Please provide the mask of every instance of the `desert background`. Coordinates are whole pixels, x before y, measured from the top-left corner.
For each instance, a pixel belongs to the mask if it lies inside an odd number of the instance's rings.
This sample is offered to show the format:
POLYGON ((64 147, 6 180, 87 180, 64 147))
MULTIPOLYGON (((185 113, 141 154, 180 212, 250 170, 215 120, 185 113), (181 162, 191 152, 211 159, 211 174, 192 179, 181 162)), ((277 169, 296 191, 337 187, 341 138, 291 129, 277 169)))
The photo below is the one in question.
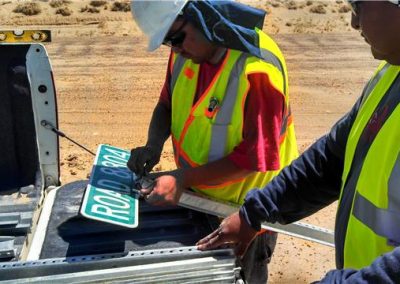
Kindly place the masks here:
MULTIPOLYGON (((169 51, 165 46, 150 54, 146 50, 146 40, 132 20, 128 3, 123 1, 69 1, 65 0, 37 1, 14 1, 0 1, 0 30, 19 29, 50 29, 52 34, 52 42, 45 44, 52 64, 57 95, 59 118, 59 129, 72 138, 95 152, 98 145, 104 143, 127 149, 143 145, 146 141, 148 124, 164 80, 169 51)), ((328 131, 335 121, 350 109, 378 64, 369 53, 369 48, 357 31, 352 30, 350 23, 351 11, 344 0, 320 1, 286 1, 280 0, 260 1, 240 1, 246 4, 263 9, 268 12, 263 30, 276 40, 286 57, 289 73, 290 97, 299 148, 302 152, 319 137, 328 131)), ((324 274, 335 266, 333 248, 280 234, 276 250, 269 268, 269 283, 307 283, 320 279, 324 274)), ((89 178, 94 157, 62 137, 60 143, 61 178, 63 183, 89 178)), ((302 221, 333 230, 336 208, 335 204, 302 221)), ((154 170, 159 171, 174 169, 171 143, 166 143, 161 161, 154 170)))

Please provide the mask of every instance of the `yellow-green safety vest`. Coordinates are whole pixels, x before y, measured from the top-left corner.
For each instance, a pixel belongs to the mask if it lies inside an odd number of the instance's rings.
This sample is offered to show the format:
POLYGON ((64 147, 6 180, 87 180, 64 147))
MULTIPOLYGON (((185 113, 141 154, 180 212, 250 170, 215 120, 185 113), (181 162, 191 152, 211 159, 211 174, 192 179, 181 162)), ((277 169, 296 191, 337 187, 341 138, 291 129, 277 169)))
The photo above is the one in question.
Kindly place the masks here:
MULTIPOLYGON (((298 154, 293 124, 291 120, 288 91, 288 81, 285 61, 276 43, 269 37, 261 31, 257 30, 260 40, 260 46, 264 60, 240 51, 229 49, 225 58, 207 90, 200 96, 198 101, 193 106, 200 66, 174 53, 171 62, 171 75, 172 111, 171 132, 176 163, 178 167, 195 167, 226 157, 242 140, 245 102, 249 87, 247 76, 254 72, 267 74, 275 88, 285 96, 286 111, 281 132, 280 157, 280 164, 281 168, 289 164, 298 154)), ((222 184, 206 184, 197 186, 193 189, 216 199, 241 204, 247 192, 252 189, 264 187, 280 170, 261 172, 254 173, 243 179, 235 180, 222 184)))
POLYGON ((352 199, 352 203, 344 238, 343 255, 343 267, 358 269, 369 265, 379 256, 394 249, 394 247, 400 245, 400 159, 399 155, 400 145, 400 67, 391 65, 384 62, 378 69, 375 75, 364 91, 363 100, 350 132, 345 152, 345 160, 342 178, 342 189, 340 197, 341 203, 347 193, 352 199))

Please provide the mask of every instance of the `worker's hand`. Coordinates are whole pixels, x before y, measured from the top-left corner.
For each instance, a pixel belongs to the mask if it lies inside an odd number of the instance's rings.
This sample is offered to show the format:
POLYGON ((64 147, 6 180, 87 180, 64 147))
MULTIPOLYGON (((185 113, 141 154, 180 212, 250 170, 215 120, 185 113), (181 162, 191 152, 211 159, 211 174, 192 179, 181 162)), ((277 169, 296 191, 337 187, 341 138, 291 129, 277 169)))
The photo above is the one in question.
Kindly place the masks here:
POLYGON ((151 189, 141 189, 140 191, 143 196, 145 200, 151 204, 159 206, 172 205, 176 205, 179 201, 182 194, 183 188, 181 185, 182 179, 182 170, 176 170, 174 171, 166 172, 150 174, 146 177, 155 179, 154 187, 151 189))
POLYGON ((257 231, 252 228, 238 212, 237 212, 224 219, 221 223, 218 229, 196 243, 198 250, 206 250, 218 248, 222 245, 229 244, 234 245, 235 251, 236 256, 243 256, 249 246, 256 235, 257 231))
POLYGON ((156 147, 150 146, 141 146, 143 147, 138 147, 131 150, 131 154, 130 158, 127 163, 128 168, 132 171, 138 175, 142 176, 146 174, 152 170, 152 169, 160 160, 162 149, 156 147))

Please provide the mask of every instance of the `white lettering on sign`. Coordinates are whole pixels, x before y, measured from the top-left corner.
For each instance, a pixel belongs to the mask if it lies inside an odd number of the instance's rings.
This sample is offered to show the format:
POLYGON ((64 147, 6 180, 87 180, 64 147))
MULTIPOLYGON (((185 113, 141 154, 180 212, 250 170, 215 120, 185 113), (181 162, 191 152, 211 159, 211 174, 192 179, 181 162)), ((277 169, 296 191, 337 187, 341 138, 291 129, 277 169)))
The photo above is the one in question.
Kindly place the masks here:
POLYGON ((125 160, 127 160, 128 159, 130 154, 125 152, 114 150, 116 149, 105 148, 105 150, 115 155, 120 157, 125 160))
POLYGON ((127 212, 123 210, 114 210, 104 205, 98 204, 94 204, 91 208, 91 212, 96 214, 105 215, 119 219, 126 220, 124 221, 129 221, 129 218, 127 217, 121 216, 116 214, 127 214, 127 212))
POLYGON ((100 195, 96 195, 95 197, 94 195, 94 200, 101 204, 122 209, 126 209, 130 207, 129 203, 126 202, 117 198, 113 197, 100 195), (119 205, 115 203, 119 203, 121 205, 119 205))
POLYGON ((121 178, 127 179, 131 179, 131 172, 125 168, 100 168, 100 171, 105 174, 108 175, 115 176, 121 178))
POLYGON ((129 214, 129 210, 117 210, 120 209, 129 209, 130 205, 129 203, 129 199, 123 196, 119 193, 108 190, 102 189, 98 189, 95 191, 103 193, 106 195, 95 195, 93 199, 100 204, 94 204, 91 208, 91 212, 103 215, 105 215, 124 220, 128 221, 130 218, 121 215, 125 215, 129 214), (120 205, 114 203, 118 201, 120 205))
POLYGON ((98 189, 95 189, 99 192, 101 192, 107 195, 108 195, 122 199, 126 201, 127 202, 129 202, 129 199, 121 195, 120 193, 109 190, 96 188, 98 189))
POLYGON ((103 166, 117 168, 126 168, 126 165, 124 164, 116 163, 108 161, 102 161, 101 164, 103 166))
POLYGON ((109 189, 113 189, 119 191, 123 191, 127 194, 130 194, 130 186, 127 185, 117 181, 102 179, 100 179, 97 184, 99 185, 97 186, 103 186, 109 189))
POLYGON ((105 155, 103 157, 104 161, 105 160, 121 166, 126 167, 126 163, 128 161, 122 158, 117 156, 105 155))

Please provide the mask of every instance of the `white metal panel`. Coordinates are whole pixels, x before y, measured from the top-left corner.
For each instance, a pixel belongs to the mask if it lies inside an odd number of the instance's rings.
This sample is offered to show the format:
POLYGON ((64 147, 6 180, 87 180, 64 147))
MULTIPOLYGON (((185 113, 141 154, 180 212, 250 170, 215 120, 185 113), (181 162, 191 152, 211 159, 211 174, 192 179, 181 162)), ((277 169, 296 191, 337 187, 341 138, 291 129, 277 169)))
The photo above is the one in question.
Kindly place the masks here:
POLYGON ((52 125, 57 126, 57 120, 55 91, 53 82, 51 65, 46 50, 42 44, 32 44, 27 54, 27 69, 28 77, 31 87, 31 92, 37 138, 39 158, 43 177, 46 187, 59 184, 59 161, 58 138, 56 134, 40 125, 43 120, 49 121, 52 125))

